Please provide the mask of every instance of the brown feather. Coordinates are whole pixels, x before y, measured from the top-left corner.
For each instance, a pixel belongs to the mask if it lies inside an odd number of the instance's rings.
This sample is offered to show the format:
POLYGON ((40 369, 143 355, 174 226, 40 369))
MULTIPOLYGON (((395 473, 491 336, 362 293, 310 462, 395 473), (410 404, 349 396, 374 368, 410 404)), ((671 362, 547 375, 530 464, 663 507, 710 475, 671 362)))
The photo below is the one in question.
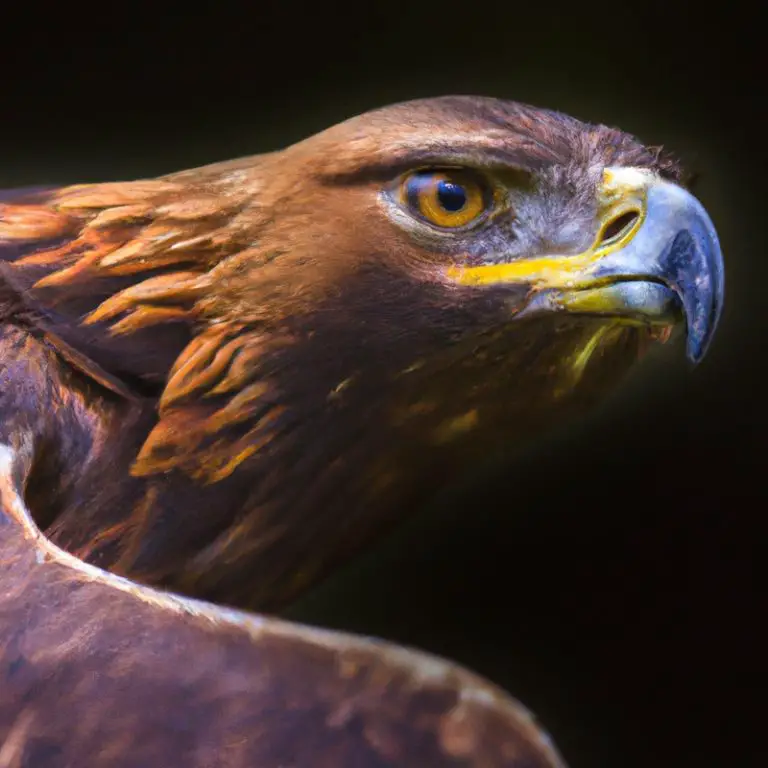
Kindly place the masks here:
POLYGON ((0 583, 0 614, 6 622, 0 652, 0 759, 6 765, 54 766, 87 764, 91 768, 143 765, 235 768, 304 765, 326 768, 359 765, 476 768, 490 764, 502 768, 564 768, 548 738, 522 706, 489 683, 448 662, 384 643, 293 625, 177 598, 122 581, 67 556, 44 539, 29 520, 18 492, 32 461, 23 443, 9 453, 5 445, 0 472, 0 583))
POLYGON ((431 277, 448 256, 406 239, 387 222, 371 192, 403 167, 458 152, 473 162, 505 163, 545 177, 559 190, 569 190, 569 216, 588 215, 594 170, 607 163, 645 165, 674 178, 677 166, 623 133, 542 110, 494 100, 447 98, 394 106, 344 123, 281 152, 133 182, 78 185, 28 194, 0 203, 0 241, 13 245, 0 264, 0 275, 29 320, 25 326, 44 335, 66 366, 128 402, 136 427, 114 435, 127 459, 116 463, 109 450, 99 458, 114 490, 106 494, 103 474, 83 478, 79 502, 57 501, 62 510, 48 532, 59 543, 104 564, 117 563, 132 577, 246 605, 279 605, 296 593, 296 572, 322 574, 418 504, 442 477, 511 440, 522 440, 592 399, 636 359, 644 336, 631 328, 615 337, 603 356, 602 371, 589 371, 577 388, 561 362, 594 332, 596 322, 541 320, 500 331, 510 307, 448 291, 431 277), (191 518, 182 510, 199 488, 209 488, 219 501, 191 518))
POLYGON ((0 530, 0 613, 5 628, 0 650, 0 763, 119 765, 318 765, 562 767, 547 739, 515 702, 462 670, 380 644, 324 634, 153 591, 142 584, 242 607, 280 608, 414 511, 438 488, 500 447, 524 443, 585 409, 611 390, 648 345, 649 331, 584 317, 517 318, 531 286, 496 291, 461 288, 442 279, 445 265, 476 264, 497 257, 524 259, 557 247, 574 248, 593 237, 595 180, 607 164, 641 166, 678 179, 677 164, 622 132, 524 105, 469 97, 450 97, 389 107, 346 122, 283 151, 149 179, 10 193, 0 199, 0 530), (494 217, 486 229, 439 243, 406 231, 385 214, 387 188, 401 172, 435 163, 467 165, 504 174, 525 202, 541 204, 528 222, 516 209, 494 217), (575 371, 571 359, 594 345, 593 361, 575 371), (540 229, 530 242, 519 236, 526 222, 540 229))

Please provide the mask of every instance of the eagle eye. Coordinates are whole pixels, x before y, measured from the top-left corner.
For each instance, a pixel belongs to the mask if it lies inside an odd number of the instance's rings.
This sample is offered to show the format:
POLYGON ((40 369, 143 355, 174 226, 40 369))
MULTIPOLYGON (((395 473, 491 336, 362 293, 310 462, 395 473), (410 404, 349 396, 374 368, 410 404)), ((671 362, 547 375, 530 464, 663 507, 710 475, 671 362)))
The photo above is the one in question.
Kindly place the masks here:
POLYGON ((487 185, 473 173, 465 169, 426 169, 410 173, 401 181, 401 202, 417 217, 434 226, 445 229, 452 229, 464 227, 479 220, 488 209, 491 196, 488 192, 487 185))

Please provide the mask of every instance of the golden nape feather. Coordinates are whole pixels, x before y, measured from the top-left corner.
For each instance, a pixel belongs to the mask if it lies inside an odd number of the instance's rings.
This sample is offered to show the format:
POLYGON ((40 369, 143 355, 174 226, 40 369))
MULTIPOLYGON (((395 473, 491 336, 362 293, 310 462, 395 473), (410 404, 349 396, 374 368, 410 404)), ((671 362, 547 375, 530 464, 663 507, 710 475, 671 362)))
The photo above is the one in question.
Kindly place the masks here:
MULTIPOLYGON (((249 190, 210 190, 210 186, 164 180, 78 185, 56 190, 31 203, 0 205, 0 240, 23 242, 32 252, 12 262, 14 273, 34 275, 27 289, 35 306, 53 306, 74 296, 92 300, 94 307, 77 320, 84 326, 99 325, 100 332, 113 337, 129 334, 160 324, 184 322, 192 325, 201 319, 201 303, 215 288, 214 267, 228 257, 242 254, 258 220, 250 208, 248 216, 239 217, 252 195, 249 190), (127 276, 131 282, 104 297, 104 286, 127 276)), ((229 474, 266 439, 266 416, 247 433, 218 452, 212 445, 221 429, 251 417, 268 385, 262 381, 251 383, 253 360, 266 342, 241 323, 223 321, 199 333, 180 354, 168 376, 167 385, 159 401, 158 420, 130 471, 145 475, 182 467, 204 482, 212 482, 229 474), (183 406, 183 400, 238 393, 227 407, 183 406), (209 450, 201 454, 201 444, 207 441, 209 450)), ((95 366, 51 333, 49 337, 68 360, 109 387, 111 379, 97 374, 95 366)))
POLYGON ((74 765, 87 753, 90 765, 302 765, 495 766, 542 768, 563 765, 537 726, 509 698, 453 667, 380 644, 321 634, 215 606, 276 611, 413 514, 451 479, 480 465, 496 450, 526 442, 584 412, 611 391, 651 343, 683 325, 690 359, 701 359, 718 322, 723 296, 722 260, 714 227, 700 203, 682 185, 678 165, 628 134, 522 104, 471 97, 446 97, 386 107, 341 124, 282 151, 151 179, 4 193, 0 200, 0 463, 0 615, 6 616, 0 650, 0 701, 0 753, 45 768, 63 763, 38 750, 49 741, 74 765), (75 681, 103 680, 98 692, 75 681))

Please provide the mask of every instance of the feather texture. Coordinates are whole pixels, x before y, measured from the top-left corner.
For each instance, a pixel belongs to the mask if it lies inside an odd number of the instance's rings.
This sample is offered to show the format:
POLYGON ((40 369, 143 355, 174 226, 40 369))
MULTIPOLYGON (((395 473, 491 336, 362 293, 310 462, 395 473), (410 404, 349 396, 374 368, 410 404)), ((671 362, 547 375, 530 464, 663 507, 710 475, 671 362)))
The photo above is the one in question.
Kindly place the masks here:
MULTIPOLYGON (((607 163, 648 167, 672 179, 680 175, 672 160, 618 130, 584 124, 558 113, 495 100, 450 97, 389 107, 341 124, 281 152, 222 163, 152 179, 7 193, 0 201, 0 320, 42 339, 56 354, 39 373, 60 388, 74 387, 100 411, 113 439, 71 497, 52 499, 40 492, 53 541, 76 554, 152 584, 248 606, 280 606, 427 498, 434 485, 512 439, 522 441, 598 397, 636 360, 647 339, 638 328, 624 328, 602 336, 599 322, 575 318, 509 322, 528 295, 525 286, 505 292, 456 290, 439 277, 447 264, 536 256, 537 249, 572 246, 593 237, 595 180, 607 163), (395 226, 387 214, 387 190, 402 171, 428 163, 467 164, 499 171, 516 208, 493 216, 486 227, 439 242, 395 226), (575 378, 568 361, 586 348, 601 366, 581 366, 575 378)), ((43 471, 32 473, 30 488, 43 488, 48 481, 43 471)), ((85 460, 89 451, 61 459, 65 463, 85 460)))

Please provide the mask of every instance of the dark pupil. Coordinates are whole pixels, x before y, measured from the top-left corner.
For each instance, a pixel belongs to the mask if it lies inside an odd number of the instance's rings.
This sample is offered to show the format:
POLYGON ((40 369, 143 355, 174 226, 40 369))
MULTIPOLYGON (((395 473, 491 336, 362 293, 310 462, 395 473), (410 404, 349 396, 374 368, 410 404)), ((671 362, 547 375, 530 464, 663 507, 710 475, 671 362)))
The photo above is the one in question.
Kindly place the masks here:
POLYGON ((465 189, 459 185, 445 180, 440 180, 437 186, 437 198, 441 206, 447 211, 452 212, 456 212, 462 209, 465 205, 467 201, 467 197, 465 189))

